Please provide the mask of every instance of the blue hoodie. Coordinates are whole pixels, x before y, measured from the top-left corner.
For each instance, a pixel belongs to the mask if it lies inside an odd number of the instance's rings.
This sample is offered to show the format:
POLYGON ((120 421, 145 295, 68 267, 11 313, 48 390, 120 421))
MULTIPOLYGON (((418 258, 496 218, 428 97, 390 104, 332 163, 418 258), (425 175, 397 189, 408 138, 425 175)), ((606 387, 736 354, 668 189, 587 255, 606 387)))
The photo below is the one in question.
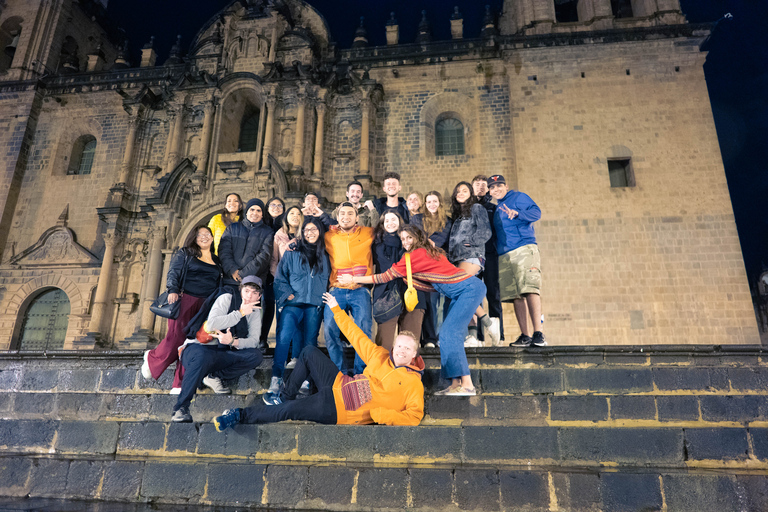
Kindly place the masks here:
POLYGON ((527 194, 517 191, 510 190, 498 203, 494 216, 494 223, 497 239, 497 250, 499 255, 503 254, 529 244, 536 244, 536 238, 532 224, 541 218, 541 210, 527 194), (502 210, 501 205, 505 205, 510 209, 518 212, 518 216, 512 219, 502 210))

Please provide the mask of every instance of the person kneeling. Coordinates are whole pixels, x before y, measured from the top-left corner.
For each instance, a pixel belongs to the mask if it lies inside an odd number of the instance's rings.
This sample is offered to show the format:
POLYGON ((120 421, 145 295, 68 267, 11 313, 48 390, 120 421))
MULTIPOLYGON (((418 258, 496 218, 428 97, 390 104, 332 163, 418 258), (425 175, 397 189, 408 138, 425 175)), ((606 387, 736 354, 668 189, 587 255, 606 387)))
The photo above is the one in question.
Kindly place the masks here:
POLYGON ((239 287, 240 294, 226 293, 218 297, 212 306, 205 325, 206 329, 218 343, 202 344, 197 339, 188 339, 180 349, 180 360, 185 370, 181 391, 174 409, 172 422, 193 422, 189 407, 198 387, 204 384, 211 388, 218 394, 231 392, 221 384, 221 380, 232 380, 257 367, 261 362, 263 357, 261 351, 257 349, 261 331, 261 315, 257 306, 261 293, 261 280, 255 276, 249 276, 243 279, 239 287))
POLYGON ((308 346, 303 350, 295 367, 277 396, 264 398, 267 405, 259 404, 243 409, 231 409, 214 419, 216 429, 221 432, 239 423, 268 423, 286 420, 304 420, 327 424, 377 424, 414 426, 419 424, 424 414, 424 388, 421 380, 425 364, 418 354, 418 341, 413 333, 404 330, 396 338, 391 352, 374 344, 340 307, 332 294, 325 293, 322 298, 333 312, 335 321, 367 366, 363 374, 350 377, 341 373, 333 362, 316 347, 308 346), (300 400, 296 400, 301 384, 306 379, 313 381, 318 388, 318 392, 300 400))

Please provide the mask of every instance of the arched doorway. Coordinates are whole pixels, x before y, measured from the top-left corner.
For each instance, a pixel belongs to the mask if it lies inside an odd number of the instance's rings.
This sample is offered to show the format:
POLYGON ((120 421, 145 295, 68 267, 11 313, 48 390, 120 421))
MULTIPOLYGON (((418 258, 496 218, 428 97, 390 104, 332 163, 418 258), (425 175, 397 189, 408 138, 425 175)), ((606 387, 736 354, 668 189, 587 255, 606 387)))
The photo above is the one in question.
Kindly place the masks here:
POLYGON ((44 291, 31 302, 24 315, 19 338, 19 350, 59 350, 63 348, 67 330, 70 311, 70 302, 66 294, 63 290, 57 288, 44 291))

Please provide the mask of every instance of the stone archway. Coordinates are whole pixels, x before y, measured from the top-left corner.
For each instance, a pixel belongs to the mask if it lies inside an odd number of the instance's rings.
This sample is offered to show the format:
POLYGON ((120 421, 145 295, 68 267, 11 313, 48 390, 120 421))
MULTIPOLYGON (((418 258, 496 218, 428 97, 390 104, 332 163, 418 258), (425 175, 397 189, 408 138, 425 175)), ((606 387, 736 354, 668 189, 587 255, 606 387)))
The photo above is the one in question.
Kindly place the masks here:
POLYGON ((36 293, 25 310, 20 321, 19 334, 16 348, 20 350, 60 350, 64 347, 71 309, 70 302, 65 292, 59 288, 47 288, 36 293))
POLYGON ((39 296, 42 291, 60 288, 66 295, 70 305, 69 320, 64 341, 64 348, 70 346, 75 339, 83 334, 83 325, 82 319, 87 317, 88 302, 84 300, 80 289, 74 282, 63 275, 47 274, 30 280, 20 287, 9 301, 7 306, 0 317, 13 322, 13 329, 5 344, 0 338, 0 348, 4 345, 8 348, 18 343, 25 314, 33 301, 39 296))

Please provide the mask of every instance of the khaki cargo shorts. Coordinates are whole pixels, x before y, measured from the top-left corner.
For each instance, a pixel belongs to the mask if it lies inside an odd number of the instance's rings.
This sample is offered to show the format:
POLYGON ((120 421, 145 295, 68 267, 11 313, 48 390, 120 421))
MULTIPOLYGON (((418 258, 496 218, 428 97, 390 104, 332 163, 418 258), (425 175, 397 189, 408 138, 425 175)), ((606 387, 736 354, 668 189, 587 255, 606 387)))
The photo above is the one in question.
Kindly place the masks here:
POLYGON ((537 244, 529 244, 499 256, 499 281, 501 302, 510 302, 526 294, 532 293, 540 294, 541 280, 540 255, 537 244))

